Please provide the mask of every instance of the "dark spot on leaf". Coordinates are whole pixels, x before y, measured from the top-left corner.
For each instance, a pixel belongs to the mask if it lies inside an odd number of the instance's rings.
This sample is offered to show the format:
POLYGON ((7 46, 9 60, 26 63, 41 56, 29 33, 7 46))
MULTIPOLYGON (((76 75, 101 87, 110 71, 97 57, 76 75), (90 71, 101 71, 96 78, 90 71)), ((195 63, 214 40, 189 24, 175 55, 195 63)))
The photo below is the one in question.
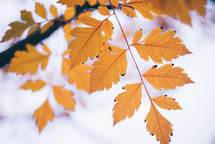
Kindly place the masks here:
POLYGON ((122 76, 126 75, 124 74, 126 73, 122 74, 120 75, 122 76))
POLYGON ((171 136, 173 136, 173 133, 171 133, 171 136))
POLYGON ((169 110, 171 110, 170 108, 169 110))
POLYGON ((142 27, 140 30, 142 31, 142 27))
POLYGON ((159 141, 158 138, 157 141, 159 141))
POLYGON ((120 81, 120 79, 117 80, 120 81))
POLYGON ((171 65, 174 66, 174 64, 171 65))
POLYGON ((143 122, 148 122, 146 120, 143 122))
POLYGON ((153 136, 154 136, 154 134, 150 134, 153 136))
POLYGON ((168 141, 171 142, 171 140, 168 141))
POLYGON ((111 47, 109 47, 107 48, 111 51, 112 50, 111 47))
POLYGON ((130 16, 133 18, 135 16, 130 16))
POLYGON ((99 55, 95 56, 98 58, 99 58, 99 55))
POLYGON ((114 102, 116 102, 116 99, 114 99, 114 102))
POLYGON ((159 27, 162 29, 160 30, 163 30, 163 26, 159 27))
POLYGON ((81 63, 84 64, 84 62, 81 63))
POLYGON ((164 96, 167 97, 167 95, 164 96))
POLYGON ((141 101, 140 104, 141 106, 141 101))
POLYGON ((124 87, 121 88, 124 89, 124 87))
POLYGON ((105 45, 105 42, 103 42, 103 45, 105 45))
POLYGON ((153 68, 157 68, 157 65, 154 65, 153 68))
POLYGON ((173 100, 175 101, 177 99, 174 98, 173 100))
POLYGON ((173 32, 176 33, 176 31, 173 32))
POLYGON ((114 27, 111 29, 114 30, 114 27))

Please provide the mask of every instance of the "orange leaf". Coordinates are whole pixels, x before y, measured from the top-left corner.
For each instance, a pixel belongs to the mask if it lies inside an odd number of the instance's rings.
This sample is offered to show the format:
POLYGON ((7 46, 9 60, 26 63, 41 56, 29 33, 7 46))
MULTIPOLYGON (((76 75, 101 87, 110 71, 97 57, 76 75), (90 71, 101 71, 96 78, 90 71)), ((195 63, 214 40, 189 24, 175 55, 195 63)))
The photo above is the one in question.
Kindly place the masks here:
POLYGON ((113 116, 114 125, 121 121, 122 120, 126 119, 126 117, 131 118, 134 114, 135 110, 137 111, 139 109, 141 101, 142 95, 142 86, 141 88, 142 83, 138 83, 136 84, 131 84, 124 86, 124 89, 127 90, 127 91, 120 94, 115 98, 116 103, 117 102, 114 107, 113 110, 114 111, 113 116))
POLYGON ((20 89, 24 89, 27 90, 31 89, 33 91, 31 92, 37 91, 44 87, 46 84, 43 80, 39 80, 35 81, 29 80, 29 81, 21 86, 20 89))
POLYGON ((72 19, 75 15, 76 14, 75 7, 71 7, 67 9, 66 9, 64 13, 64 20, 67 21, 72 19))
POLYGON ((1 42, 4 42, 9 40, 14 39, 21 36, 26 29, 31 26, 35 24, 35 22, 33 18, 32 17, 32 16, 31 12, 26 12, 28 11, 25 10, 21 11, 21 17, 22 19, 25 23, 20 22, 16 21, 9 24, 9 26, 12 28, 8 30, 2 39, 1 42))
POLYGON ((66 5, 68 7, 72 7, 76 5, 78 5, 83 6, 85 2, 85 0, 60 0, 56 3, 61 3, 62 5, 66 5))
POLYGON ((152 98, 152 100, 153 102, 160 107, 164 109, 170 110, 170 109, 174 110, 178 110, 181 109, 181 110, 183 109, 179 106, 178 102, 174 101, 176 99, 169 97, 165 97, 167 96, 163 95, 158 97, 152 98))
POLYGON ((102 47, 103 42, 102 31, 102 27, 103 23, 108 19, 103 20, 105 21, 100 21, 90 17, 81 17, 80 20, 83 23, 92 27, 77 27, 72 30, 71 34, 76 38, 71 41, 68 47, 68 49, 71 49, 70 58, 71 56, 71 68, 82 63, 86 62, 88 60, 88 56, 91 60, 92 59, 96 56, 98 52, 102 47))
POLYGON ((63 27, 65 35, 64 36, 67 42, 69 42, 72 38, 73 36, 71 34, 72 28, 72 24, 70 23, 66 23, 68 24, 64 25, 64 27, 63 27))
POLYGON ((88 10, 90 11, 87 11, 80 13, 76 19, 75 24, 76 25, 81 23, 81 21, 79 19, 82 17, 90 17, 93 11, 92 10, 88 10))
POLYGON ((39 132, 41 132, 46 125, 47 125, 48 121, 52 121, 55 116, 54 117, 54 113, 50 105, 49 104, 48 100, 46 100, 42 106, 35 111, 33 117, 36 118, 36 123, 39 129, 39 132))
POLYGON ((121 8, 123 13, 131 17, 137 17, 135 12, 134 9, 130 8, 131 7, 122 6, 121 8))
POLYGON ((54 86, 53 89, 54 95, 56 99, 56 100, 58 103, 59 104, 63 105, 64 108, 68 110, 73 111, 75 110, 75 105, 76 103, 74 99, 72 98, 73 94, 71 91, 63 89, 63 87, 59 86, 54 86))
POLYGON ((116 8, 118 6, 119 2, 119 0, 110 0, 110 1, 116 8))
POLYGON ((200 1, 192 0, 173 0, 175 1, 169 0, 152 0, 148 1, 151 6, 157 9, 158 9, 164 13, 174 18, 179 18, 179 20, 187 24, 191 25, 191 22, 190 11, 195 10, 202 16, 204 16, 206 12, 205 6, 206 4, 206 0, 198 0, 200 1))
POLYGON ((100 6, 99 5, 98 10, 100 14, 105 16, 110 15, 110 13, 107 7, 103 6, 100 6))
POLYGON ((35 4, 35 10, 36 8, 35 12, 41 17, 45 19, 47 19, 47 15, 45 7, 41 4, 37 2, 35 4))
POLYGON ((149 5, 147 1, 145 0, 131 0, 127 3, 125 4, 134 8, 139 12, 141 13, 144 18, 147 18, 151 20, 154 19, 154 18, 151 12, 158 14, 160 14, 162 13, 155 8, 149 5))
POLYGON ((51 53, 51 52, 49 48, 46 46, 48 45, 42 44, 43 49, 49 56, 51 53))
POLYGON ((145 121, 147 121, 146 127, 148 132, 152 135, 156 134, 156 140, 159 140, 160 142, 160 144, 168 144, 170 140, 170 136, 172 133, 173 132, 172 125, 167 119, 163 117, 153 104, 151 104, 151 107, 149 112, 146 117, 145 121))
POLYGON ((156 70, 156 66, 154 66, 145 73, 143 75, 150 84, 156 89, 161 90, 161 88, 165 90, 174 89, 177 87, 175 86, 184 86, 184 84, 193 83, 194 83, 188 76, 186 73, 181 73, 185 70, 177 66, 174 69, 172 64, 167 64, 163 66, 157 69, 156 70))
POLYGON ((45 69, 47 65, 48 61, 49 55, 44 55, 40 53, 36 50, 35 46, 28 44, 26 45, 27 51, 18 51, 15 53, 15 57, 12 59, 10 64, 8 68, 7 69, 8 71, 15 72, 18 74, 25 74, 29 72, 32 74, 36 73, 37 70, 39 65, 41 64, 42 69, 45 69))
POLYGON ((160 34, 162 30, 160 27, 153 30, 152 31, 143 41, 138 43, 140 36, 140 31, 137 31, 135 35, 138 35, 138 40, 134 35, 132 47, 133 45, 137 50, 139 54, 144 60, 148 61, 150 56, 152 60, 156 63, 162 63, 162 58, 167 61, 172 61, 172 59, 174 59, 178 58, 179 55, 182 56, 186 54, 190 54, 191 53, 182 43, 181 45, 182 41, 180 38, 176 37, 174 39, 175 32, 173 31, 167 31, 164 33, 160 34), (140 44, 143 42, 145 42, 145 44, 140 44))
POLYGON ((40 33, 42 34, 46 32, 48 30, 50 30, 48 29, 54 25, 54 21, 50 21, 48 22, 44 25, 43 26, 41 29, 40 33))
POLYGON ((112 37, 113 33, 113 27, 114 29, 113 23, 109 20, 107 19, 104 23, 102 27, 102 32, 103 30, 108 39, 110 39, 112 37))
POLYGON ((70 84, 76 83, 77 88, 80 89, 84 90, 89 93, 90 91, 90 74, 87 72, 92 69, 91 66, 85 65, 78 65, 71 69, 70 70, 71 65, 71 61, 68 59, 63 59, 62 69, 62 73, 63 75, 68 74, 68 79, 70 84))
POLYGON ((89 4, 90 6, 94 6, 97 2, 97 0, 86 0, 89 4))
POLYGON ((127 49, 122 49, 118 47, 111 47, 112 51, 113 52, 117 54, 106 53, 100 54, 99 57, 100 60, 95 62, 93 65, 94 67, 91 72, 90 89, 90 93, 94 92, 98 90, 99 91, 103 90, 106 88, 107 90, 111 88, 114 81, 114 84, 118 83, 118 82, 120 78, 119 74, 123 75, 126 73, 127 65, 126 53, 127 49))
POLYGON ((57 8, 53 5, 51 5, 50 10, 49 10, 52 15, 56 18, 58 17, 58 13, 57 8))

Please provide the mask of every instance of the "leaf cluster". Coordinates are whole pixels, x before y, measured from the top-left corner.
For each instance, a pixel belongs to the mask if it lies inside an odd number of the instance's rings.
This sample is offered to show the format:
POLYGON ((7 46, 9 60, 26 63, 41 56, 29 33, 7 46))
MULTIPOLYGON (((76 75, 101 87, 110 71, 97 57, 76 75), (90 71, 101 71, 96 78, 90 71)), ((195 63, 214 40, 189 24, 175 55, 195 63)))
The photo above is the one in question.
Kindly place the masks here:
MULTIPOLYGON (((108 90, 122 78, 122 76, 126 76, 128 67, 126 55, 130 54, 139 74, 140 80, 133 84, 128 84, 123 87, 125 91, 116 96, 114 101, 116 102, 113 108, 113 124, 114 126, 121 121, 127 118, 131 118, 140 107, 142 96, 142 90, 145 90, 149 99, 151 106, 150 110, 145 118, 147 131, 152 135, 156 135, 156 139, 162 144, 167 144, 171 140, 170 136, 173 134, 172 124, 158 111, 157 107, 168 110, 181 110, 181 108, 174 98, 163 95, 152 98, 145 84, 147 81, 155 90, 168 90, 177 88, 193 82, 184 71, 184 69, 173 65, 172 60, 191 53, 186 47, 183 42, 179 37, 175 37, 175 31, 170 31, 162 32, 162 26, 152 30, 149 35, 144 38, 142 30, 135 31, 132 42, 128 41, 117 15, 116 10, 121 9, 122 13, 133 18, 137 17, 138 12, 145 18, 150 20, 154 19, 154 15, 167 15, 174 18, 178 18, 182 22, 191 25, 190 11, 195 10, 204 17, 206 0, 199 1, 189 0, 179 0, 175 1, 165 0, 100 0, 86 0, 92 6, 99 4, 98 11, 103 18, 99 20, 91 16, 92 11, 86 11, 75 17, 76 12, 75 8, 77 5, 81 7, 85 4, 85 0, 59 0, 58 3, 68 6, 62 17, 57 15, 59 15, 56 7, 52 5, 49 10, 53 17, 53 20, 47 20, 47 12, 43 4, 35 3, 36 14, 46 20, 41 28, 41 22, 35 22, 32 16, 31 12, 23 11, 21 13, 22 22, 15 21, 10 24, 11 29, 7 31, 1 42, 17 38, 21 36, 23 32, 29 28, 28 35, 38 30, 42 33, 46 32, 53 25, 53 21, 60 18, 69 22, 63 28, 65 33, 64 37, 68 43, 68 47, 66 51, 60 55, 62 59, 62 75, 67 79, 69 84, 75 83, 77 88, 85 91, 91 94, 98 91, 108 90), (155 63, 162 64, 158 69, 156 64, 144 73, 140 71, 135 58, 131 49, 136 49, 141 58, 146 61, 150 59, 155 63), (127 47, 122 48, 111 44, 115 24, 118 24, 126 42, 127 47), (95 58, 97 60, 91 65, 84 64, 95 58), (115 17, 118 23, 113 23, 109 17, 115 17), (164 60, 168 64, 163 64, 164 60), (108 6, 112 9, 111 11, 108 6)), ((46 69, 49 59, 52 54, 51 50, 44 44, 42 44, 44 53, 39 53, 34 45, 26 45, 27 51, 17 51, 14 57, 6 70, 24 75, 28 73, 32 75, 36 73, 39 67, 46 69)), ((73 92, 66 89, 63 85, 59 86, 50 84, 42 79, 36 81, 30 80, 20 87, 22 89, 36 91, 40 90, 46 86, 50 87, 58 104, 62 105, 67 110, 74 111, 76 102, 73 96, 73 92)), ((40 133, 47 124, 49 120, 52 121, 55 116, 53 109, 49 102, 49 96, 44 103, 35 111, 33 116, 36 120, 40 133)))

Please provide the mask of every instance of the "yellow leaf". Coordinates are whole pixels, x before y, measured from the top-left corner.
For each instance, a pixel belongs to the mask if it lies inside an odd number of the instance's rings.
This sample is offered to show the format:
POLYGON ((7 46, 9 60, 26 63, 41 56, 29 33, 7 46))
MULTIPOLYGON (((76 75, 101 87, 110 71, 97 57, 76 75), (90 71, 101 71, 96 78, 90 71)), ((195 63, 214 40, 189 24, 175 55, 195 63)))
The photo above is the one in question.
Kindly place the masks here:
POLYGON ((172 133, 173 132, 172 125, 167 119, 163 117, 153 104, 151 104, 151 107, 149 112, 146 117, 145 121, 147 121, 146 127, 148 132, 152 135, 156 134, 156 140, 159 140, 160 142, 160 144, 168 144, 170 140, 170 136, 172 133))
POLYGON ((25 74, 29 72, 32 74, 36 73, 37 70, 39 65, 41 64, 42 69, 45 69, 47 65, 48 61, 49 55, 44 55, 38 52, 34 46, 29 44, 26 45, 27 51, 18 51, 15 53, 15 57, 12 59, 10 64, 8 68, 7 69, 8 71, 15 72, 18 74, 25 74))
POLYGON ((111 38, 113 34, 113 30, 114 26, 112 22, 111 21, 107 19, 104 23, 102 27, 102 32, 103 30, 108 39, 110 39, 111 38))
POLYGON ((135 12, 134 9, 130 8, 131 7, 122 6, 121 8, 123 13, 131 17, 137 17, 135 12))
POLYGON ((73 93, 71 91, 63 89, 63 87, 59 86, 54 86, 53 89, 54 95, 56 99, 56 100, 58 103, 59 104, 63 105, 64 108, 68 110, 73 111, 75 110, 75 105, 76 103, 72 96, 73 96, 73 93))
POLYGON ((72 19, 75 15, 76 14, 75 7, 71 7, 67 9, 66 9, 64 13, 64 20, 67 21, 72 19))
POLYGON ((21 11, 21 17, 22 19, 25 23, 20 22, 16 21, 9 24, 9 26, 12 28, 8 30, 2 39, 1 42, 4 42, 9 40, 14 39, 21 36, 26 29, 31 26, 35 23, 34 18, 33 20, 31 12, 26 12, 28 11, 25 10, 21 11))
POLYGON ((182 109, 178 103, 179 102, 176 102, 174 98, 168 97, 165 96, 167 95, 163 95, 158 97, 152 98, 152 100, 153 102, 160 107, 164 109, 170 110, 170 109, 174 110, 178 110, 181 109, 182 111, 182 109))
POLYGON ((143 35, 142 30, 138 30, 138 32, 137 30, 133 37, 133 44, 131 45, 138 43, 142 37, 143 35))
POLYGON ((119 0, 110 0, 110 1, 116 8, 118 6, 119 2, 119 0))
POLYGON ((100 14, 105 16, 110 15, 110 13, 107 7, 103 6, 100 6, 99 5, 98 10, 100 14))
POLYGON ((56 18, 58 17, 58 13, 57 8, 53 5, 51 5, 50 10, 49 10, 52 15, 56 18))
POLYGON ((30 28, 28 32, 28 36, 29 36, 35 32, 40 29, 40 24, 36 24, 36 25, 30 28))
POLYGON ((47 125, 48 121, 52 121, 55 116, 54 117, 54 113, 47 99, 42 106, 35 111, 33 117, 36 118, 36 123, 39 129, 39 132, 41 132, 46 125, 47 125))
POLYGON ((156 66, 154 66, 145 73, 143 75, 150 84, 156 89, 161 90, 161 88, 165 90, 174 89, 177 87, 175 86, 184 86, 184 84, 193 83, 194 83, 188 76, 186 73, 181 73, 185 70, 177 66, 174 69, 172 64, 167 64, 163 66, 157 69, 156 70, 156 66))
POLYGON ((85 91, 89 93, 90 89, 90 74, 87 72, 92 69, 91 66, 85 65, 79 65, 71 69, 70 70, 71 65, 71 61, 68 59, 63 59, 62 68, 62 73, 63 75, 68 74, 68 79, 70 84, 76 83, 76 87, 79 89, 85 90, 85 91))
POLYGON ((126 53, 127 49, 122 49, 118 47, 111 47, 112 51, 113 52, 117 54, 112 54, 104 53, 99 55, 99 59, 101 60, 95 62, 93 65, 94 67, 91 72, 90 89, 90 93, 94 92, 98 90, 99 91, 103 90, 106 88, 107 90, 111 88, 114 81, 114 84, 118 83, 118 82, 120 78, 119 74, 123 75, 126 73, 127 65, 126 53))
POLYGON ((46 32, 48 29, 49 31, 49 27, 50 28, 54 25, 54 21, 50 21, 44 25, 43 26, 41 29, 40 33, 42 34, 46 32))
POLYGON ((43 49, 49 56, 51 53, 51 52, 49 48, 46 46, 48 45, 42 44, 43 49))
POLYGON ((151 12, 158 14, 160 14, 162 13, 155 8, 149 5, 147 1, 146 3, 146 0, 131 0, 127 3, 125 4, 134 8, 139 12, 141 13, 144 18, 147 18, 151 20, 154 19, 154 18, 151 12))
POLYGON ((75 25, 82 23, 81 22, 79 19, 82 17, 90 17, 93 11, 92 10, 90 11, 86 11, 79 14, 75 22, 75 25))
POLYGON ((76 5, 83 6, 85 2, 85 0, 60 0, 56 3, 61 3, 62 5, 66 5, 68 7, 74 7, 76 5))
POLYGON ((35 81, 30 80, 26 83, 24 84, 19 88, 27 90, 31 89, 33 92, 36 91, 37 91, 44 87, 46 84, 43 80, 39 80, 35 81))
POLYGON ((35 12, 41 17, 45 19, 47 19, 47 15, 45 7, 41 4, 37 2, 35 4, 35 10, 36 8, 35 12))
POLYGON ((174 31, 167 31, 164 33, 160 34, 162 30, 161 28, 157 28, 153 30, 152 31, 143 41, 146 44, 140 44, 143 42, 140 42, 138 43, 140 36, 140 34, 143 34, 139 31, 137 31, 137 32, 133 39, 134 39, 133 42, 132 46, 134 46, 137 50, 139 54, 144 60, 148 61, 150 56, 152 60, 156 63, 163 63, 162 58, 166 61, 172 61, 172 59, 174 59, 178 58, 179 55, 182 56, 186 54, 190 54, 191 53, 182 43, 181 45, 182 41, 180 38, 176 37, 174 37, 175 33, 174 31), (138 40, 136 36, 136 35, 138 35, 138 40))
POLYGON ((141 88, 142 83, 139 83, 135 84, 131 84, 124 86, 124 89, 127 90, 127 91, 120 94, 115 98, 116 103, 113 109, 114 113, 113 114, 113 121, 114 121, 113 125, 117 124, 119 122, 122 120, 126 119, 126 117, 131 118, 134 114, 135 110, 137 111, 139 108, 141 103, 142 93, 142 86, 141 88))
POLYGON ((65 35, 64 36, 67 42, 69 42, 73 37, 71 34, 72 28, 72 24, 70 23, 66 23, 68 24, 64 25, 64 27, 63 27, 65 35))
POLYGON ((72 30, 71 34, 76 38, 70 41, 70 43, 68 47, 68 49, 71 49, 71 51, 70 55, 72 63, 71 64, 71 68, 82 63, 86 62, 88 60, 88 56, 91 60, 92 59, 96 56, 98 52, 102 47, 103 42, 102 31, 102 27, 103 23, 108 19, 103 20, 105 21, 100 21, 90 17, 81 17, 80 20, 83 23, 93 27, 77 27, 72 30))

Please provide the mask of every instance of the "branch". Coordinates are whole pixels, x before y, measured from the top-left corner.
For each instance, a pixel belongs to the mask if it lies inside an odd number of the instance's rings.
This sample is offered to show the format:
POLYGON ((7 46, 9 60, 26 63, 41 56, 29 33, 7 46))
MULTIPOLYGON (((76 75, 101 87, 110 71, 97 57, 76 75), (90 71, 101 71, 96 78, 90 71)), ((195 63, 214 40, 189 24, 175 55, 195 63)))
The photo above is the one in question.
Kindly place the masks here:
MULTIPOLYGON (((39 30, 29 36, 23 40, 19 41, 15 44, 10 47, 6 50, 4 52, 0 53, 0 68, 5 66, 5 65, 9 64, 9 63, 14 56, 15 52, 18 50, 26 50, 25 45, 28 44, 36 45, 41 42, 55 32, 58 28, 63 26, 67 23, 68 23, 72 20, 73 20, 81 13, 88 10, 93 10, 97 9, 100 5, 98 4, 91 6, 87 3, 85 3, 82 7, 78 6, 76 6, 76 15, 71 20, 67 21, 63 21, 63 16, 61 16, 55 20, 54 21, 54 25, 48 29, 45 33, 41 34, 39 30)), ((112 7, 108 6, 107 5, 108 9, 112 9, 110 8, 112 7)))

